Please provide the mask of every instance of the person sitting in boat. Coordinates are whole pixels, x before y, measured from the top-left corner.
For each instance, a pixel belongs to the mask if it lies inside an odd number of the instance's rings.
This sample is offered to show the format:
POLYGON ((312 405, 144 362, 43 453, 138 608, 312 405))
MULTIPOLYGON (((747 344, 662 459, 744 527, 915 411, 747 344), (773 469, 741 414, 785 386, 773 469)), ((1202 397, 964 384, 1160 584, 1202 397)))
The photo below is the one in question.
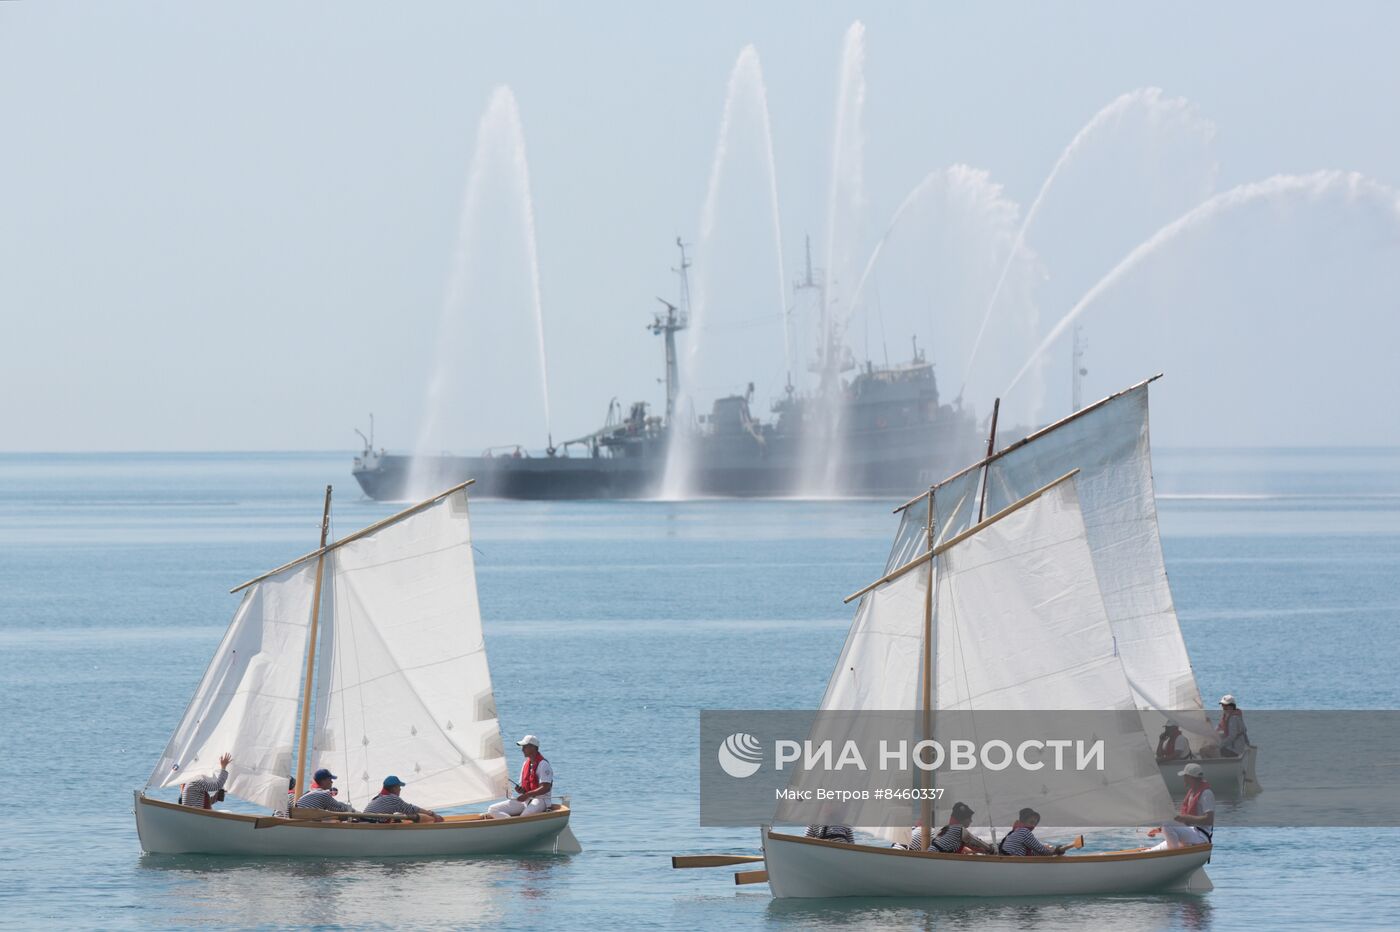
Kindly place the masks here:
POLYGON ((1235 697, 1229 693, 1221 698, 1222 713, 1217 729, 1219 740, 1219 751, 1222 757, 1239 757, 1244 755, 1249 744, 1242 713, 1237 707, 1235 697))
POLYGON ((1064 854, 1069 846, 1065 845, 1044 846, 1034 835, 1034 830, 1041 818, 1039 813, 1028 807, 1020 810, 1017 820, 1008 833, 1001 841, 998 849, 1000 854, 1010 856, 1059 856, 1064 854))
POLYGON ((401 798, 401 788, 406 785, 398 776, 390 775, 383 782, 381 792, 369 802, 362 811, 366 813, 385 814, 402 814, 415 817, 415 821, 420 821, 425 817, 434 822, 444 822, 443 818, 431 810, 413 805, 401 798))
POLYGON ((1156 749, 1156 759, 1158 763, 1187 760, 1191 755, 1190 747, 1177 722, 1168 719, 1158 741, 1156 749))
POLYGON ((354 811, 352 807, 336 800, 332 782, 337 778, 329 769, 321 768, 316 771, 313 777, 314 788, 299 798, 295 804, 295 808, 314 809, 336 812, 349 812, 354 811))
POLYGON ((853 831, 850 827, 842 825, 812 825, 807 827, 804 837, 835 841, 850 844, 854 843, 853 831))
POLYGON ((528 733, 518 743, 525 756, 519 783, 515 784, 516 797, 494 804, 488 808, 488 814, 493 818, 499 819, 523 815, 533 815, 547 811, 551 804, 551 792, 554 780, 552 765, 540 754, 538 737, 528 733))
MULTIPOLYGON (((990 854, 995 852, 992 845, 974 835, 968 830, 975 812, 963 802, 955 802, 948 824, 938 829, 931 840, 931 849, 943 853, 961 853, 965 848, 977 853, 990 854)), ((912 837, 909 850, 923 850, 923 839, 922 822, 912 828, 912 837)))
POLYGON ((1215 802, 1214 793, 1205 779, 1202 767, 1196 763, 1188 763, 1179 773, 1187 787, 1187 793, 1178 813, 1174 818, 1176 824, 1163 826, 1148 833, 1152 835, 1163 834, 1166 838, 1155 846, 1153 850, 1182 847, 1210 843, 1213 835, 1215 802))
POLYGON ((221 802, 224 798, 224 787, 228 777, 228 765, 232 759, 231 754, 226 752, 219 758, 220 770, 217 775, 210 775, 198 777, 183 784, 179 802, 183 805, 195 808, 211 809, 214 802, 221 802))

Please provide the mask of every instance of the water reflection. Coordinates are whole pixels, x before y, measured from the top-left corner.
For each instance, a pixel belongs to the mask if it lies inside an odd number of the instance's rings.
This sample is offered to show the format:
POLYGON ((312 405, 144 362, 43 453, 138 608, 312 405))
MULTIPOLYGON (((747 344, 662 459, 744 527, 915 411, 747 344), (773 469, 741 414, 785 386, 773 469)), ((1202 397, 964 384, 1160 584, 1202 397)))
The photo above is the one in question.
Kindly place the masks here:
POLYGON ((501 924, 511 898, 544 899, 561 881, 570 861, 566 857, 354 860, 259 859, 189 856, 144 856, 139 860, 140 886, 152 891, 153 905, 177 925, 228 924, 243 926, 316 925, 349 926, 387 922, 391 925, 473 927, 501 924))
POLYGON ((775 925, 828 929, 860 929, 883 926, 928 929, 974 928, 981 932, 1064 927, 1112 929, 1116 932, 1152 932, 1169 929, 1205 930, 1211 928, 1211 906, 1203 897, 1166 895, 1129 897, 1041 897, 999 901, 976 898, 927 900, 858 898, 821 900, 772 900, 766 918, 775 925))

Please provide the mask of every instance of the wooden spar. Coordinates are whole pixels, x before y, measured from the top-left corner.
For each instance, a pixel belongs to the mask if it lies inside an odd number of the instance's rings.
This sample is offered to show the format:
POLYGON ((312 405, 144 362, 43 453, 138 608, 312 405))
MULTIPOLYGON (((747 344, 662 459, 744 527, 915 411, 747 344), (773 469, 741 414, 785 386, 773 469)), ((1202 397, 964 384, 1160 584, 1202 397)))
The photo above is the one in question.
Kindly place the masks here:
POLYGON ((736 885, 742 885, 758 883, 764 883, 768 881, 768 872, 765 870, 756 870, 752 871, 738 872, 734 875, 736 885))
POLYGON ((717 867, 747 863, 762 862, 765 856, 760 855, 678 855, 671 858, 673 869, 717 867))
POLYGON ((937 489, 965 475, 975 469, 982 468, 1033 441, 1137 389, 1147 385, 1162 377, 1161 372, 1102 399, 1028 435, 991 454, 983 460, 972 464, 938 482, 925 491, 896 507, 893 512, 898 513, 918 502, 937 489))
POLYGON ((1076 468, 1007 506, 991 516, 949 539, 935 548, 915 558, 845 598, 842 603, 848 603, 919 566, 978 532, 1017 511, 1040 497, 1054 487, 1076 475, 1080 470, 1076 468))
POLYGON ((320 548, 288 562, 230 589, 230 593, 236 593, 254 584, 309 560, 320 557, 327 553, 416 513, 440 501, 446 497, 475 483, 475 479, 470 479, 370 525, 328 545, 323 541, 320 548))
POLYGON ((317 634, 326 544, 329 531, 329 512, 331 501, 332 487, 328 484, 326 488, 320 538, 320 544, 313 595, 313 603, 309 630, 304 683, 299 731, 297 767, 295 789, 298 794, 306 793, 304 780, 306 765, 308 728, 311 705, 317 634))
MULTIPOLYGON (((924 606, 922 658, 922 681, 923 740, 931 742, 933 737, 932 720, 933 591, 935 583, 934 561, 931 556, 928 562, 929 570, 924 606)), ((921 788, 920 822, 921 828, 921 850, 930 851, 932 811, 931 789, 931 772, 921 768, 920 784, 921 788)), ((933 507, 929 507, 927 511, 926 532, 926 546, 931 555, 934 549, 933 507)))
POLYGON ((983 467, 977 521, 983 521, 987 490, 987 485, 989 474, 989 466, 995 447, 1000 400, 998 397, 994 402, 994 406, 991 418, 989 437, 986 456, 983 467))

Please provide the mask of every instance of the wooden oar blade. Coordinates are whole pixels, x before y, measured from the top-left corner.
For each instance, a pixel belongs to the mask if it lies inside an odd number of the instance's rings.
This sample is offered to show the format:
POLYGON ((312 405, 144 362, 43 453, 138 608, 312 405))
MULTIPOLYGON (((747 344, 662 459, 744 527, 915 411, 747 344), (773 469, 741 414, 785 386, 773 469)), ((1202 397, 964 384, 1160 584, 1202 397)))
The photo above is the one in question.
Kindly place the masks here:
POLYGON ((1084 838, 1082 834, 1077 836, 1074 842, 1068 847, 1072 849, 1081 849, 1084 845, 1084 838))
POLYGON ((730 866, 739 864, 759 862, 764 860, 763 855, 678 855, 671 858, 673 869, 696 868, 730 866))
POLYGON ((760 883, 766 883, 768 880, 768 872, 765 870, 756 870, 752 871, 739 872, 735 874, 735 885, 742 885, 760 883))

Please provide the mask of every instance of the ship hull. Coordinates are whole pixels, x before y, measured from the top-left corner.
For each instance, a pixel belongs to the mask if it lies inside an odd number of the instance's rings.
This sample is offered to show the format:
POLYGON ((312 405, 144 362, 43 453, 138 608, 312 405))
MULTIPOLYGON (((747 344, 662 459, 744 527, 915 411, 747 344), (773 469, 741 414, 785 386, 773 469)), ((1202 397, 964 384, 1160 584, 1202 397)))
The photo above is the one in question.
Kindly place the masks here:
MULTIPOLYGON (((833 458, 830 445, 804 445, 799 438, 772 438, 764 445, 744 441, 708 440, 698 443, 682 484, 687 497, 795 497, 828 496, 902 497, 939 480, 980 454, 971 433, 922 424, 920 430, 886 430, 848 437, 833 458)), ((494 457, 424 456, 416 465, 409 455, 381 454, 358 461, 353 473, 366 495, 378 501, 412 500, 421 489, 441 488, 475 478, 474 494, 484 497, 537 500, 658 498, 666 494, 666 455, 663 443, 649 444, 635 455, 583 457, 549 456, 494 457)))

